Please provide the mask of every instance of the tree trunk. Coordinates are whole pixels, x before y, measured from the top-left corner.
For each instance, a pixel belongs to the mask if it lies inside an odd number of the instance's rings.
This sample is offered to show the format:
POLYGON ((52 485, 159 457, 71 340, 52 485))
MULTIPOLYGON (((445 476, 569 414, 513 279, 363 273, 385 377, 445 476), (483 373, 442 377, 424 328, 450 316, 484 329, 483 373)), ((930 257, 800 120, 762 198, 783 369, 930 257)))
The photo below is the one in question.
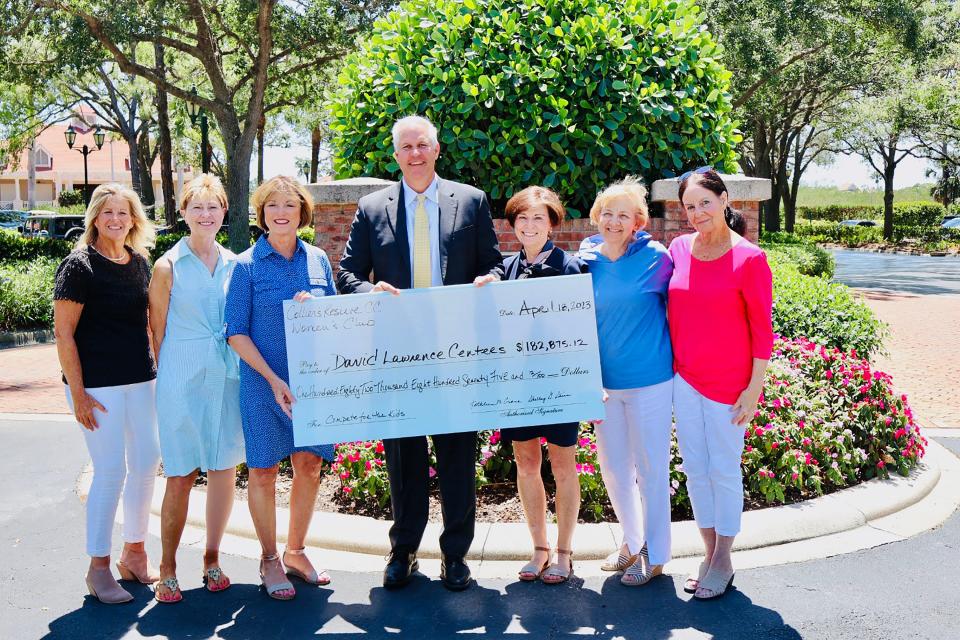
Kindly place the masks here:
POLYGON ((225 167, 225 180, 229 206, 228 215, 228 232, 230 249, 238 254, 250 247, 249 218, 249 203, 250 161, 253 151, 253 143, 255 134, 244 136, 238 125, 239 121, 235 113, 227 112, 217 118, 223 140, 226 162, 225 167))
POLYGON ((321 132, 319 127, 314 127, 311 132, 311 144, 310 167, 310 183, 316 183, 318 178, 319 153, 321 141, 321 132))
MULTIPOLYGON (((164 223, 168 226, 173 226, 176 222, 177 215, 173 182, 172 149, 172 144, 169 124, 168 97, 166 92, 158 88, 156 92, 156 101, 157 111, 161 181, 164 215, 164 223)), ((155 43, 155 57, 160 77, 165 79, 164 47, 155 43)))
POLYGON ((257 129, 257 185, 262 184, 264 180, 264 139, 265 117, 261 115, 257 129))
POLYGON ((134 130, 129 132, 124 132, 126 141, 128 146, 129 162, 128 161, 131 179, 131 188, 143 199, 143 192, 142 187, 137 136, 134 130))
POLYGON ((894 182, 895 164, 891 162, 887 162, 884 173, 884 216, 883 235, 885 240, 890 241, 893 239, 893 222, 894 182))
MULTIPOLYGON (((156 197, 153 186, 152 177, 152 162, 153 158, 150 152, 149 147, 150 143, 148 131, 143 130, 138 139, 138 149, 137 160, 140 170, 141 187, 142 191, 140 195, 141 200, 145 207, 153 207, 156 203, 156 197)), ((155 211, 153 216, 155 220, 155 211)))

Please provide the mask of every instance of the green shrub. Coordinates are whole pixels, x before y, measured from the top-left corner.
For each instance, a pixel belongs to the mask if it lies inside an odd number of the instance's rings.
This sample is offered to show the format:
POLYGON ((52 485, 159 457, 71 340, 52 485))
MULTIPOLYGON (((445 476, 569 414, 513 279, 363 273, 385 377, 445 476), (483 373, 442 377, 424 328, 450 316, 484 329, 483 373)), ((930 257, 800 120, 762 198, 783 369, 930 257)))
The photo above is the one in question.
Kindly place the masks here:
POLYGON ((53 324, 53 313, 52 304, 54 276, 60 258, 38 257, 28 261, 0 262, 0 331, 11 331, 41 328, 51 328, 53 324))
POLYGON ((857 206, 827 205, 814 207, 806 206, 797 207, 798 218, 809 220, 818 220, 834 222, 850 219, 861 219, 878 220, 883 218, 883 206, 873 206, 867 205, 857 206))
POLYGON ((26 238, 15 231, 7 229, 0 229, 0 265, 8 261, 31 260, 46 257, 62 259, 72 250, 72 243, 60 239, 42 238, 26 238))
POLYGON ((941 224, 946 213, 945 207, 941 204, 934 202, 913 202, 895 203, 894 210, 894 226, 937 227, 941 224))
POLYGON ((773 322, 774 330, 780 335, 791 338, 805 337, 826 347, 844 350, 853 349, 867 359, 880 349, 887 330, 885 325, 878 320, 866 304, 854 298, 848 287, 819 278, 801 274, 795 266, 773 260, 771 264, 774 277, 774 295, 773 322))
POLYGON ((785 264, 794 266, 801 274, 812 276, 833 277, 835 262, 831 253, 812 243, 801 242, 797 239, 789 243, 770 242, 766 238, 774 234, 766 234, 764 240, 761 244, 771 264, 785 264))
POLYGON ((58 204, 62 207, 68 207, 78 205, 84 205, 84 196, 81 191, 73 190, 62 190, 57 198, 58 204))
POLYGON ((598 190, 610 181, 628 174, 642 174, 647 180, 674 175, 686 168, 708 163, 731 172, 736 169, 734 147, 742 140, 731 118, 728 71, 721 66, 721 52, 713 37, 704 29, 702 14, 694 3, 659 0, 444 0, 436 2, 402 2, 397 10, 376 22, 372 34, 357 53, 346 59, 331 107, 337 176, 391 176, 399 169, 392 155, 391 127, 397 118, 418 112, 437 124, 442 151, 437 167, 440 174, 487 190, 497 210, 513 192, 533 183, 556 189, 574 218, 585 215, 598 190))
POLYGON ((828 242, 849 247, 856 247, 871 244, 880 244, 884 242, 882 226, 871 227, 853 226, 843 226, 833 223, 828 224, 798 225, 795 229, 795 234, 799 237, 814 243, 828 242))

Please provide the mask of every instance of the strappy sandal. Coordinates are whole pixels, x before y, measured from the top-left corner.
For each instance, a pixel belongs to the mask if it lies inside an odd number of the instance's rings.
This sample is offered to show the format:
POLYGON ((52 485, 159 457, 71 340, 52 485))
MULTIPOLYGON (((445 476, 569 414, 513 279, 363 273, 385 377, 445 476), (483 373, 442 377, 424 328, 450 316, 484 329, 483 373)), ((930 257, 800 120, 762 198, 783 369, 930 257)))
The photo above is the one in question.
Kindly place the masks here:
POLYGON ((629 566, 621 577, 620 582, 625 586, 641 586, 646 584, 655 577, 662 574, 663 565, 650 565, 646 546, 645 544, 634 563, 629 566))
POLYGON ((540 567, 532 561, 523 566, 518 573, 518 576, 521 581, 536 581, 541 575, 550 565, 550 547, 535 546, 534 551, 547 551, 548 557, 540 567))
POLYGON ((692 594, 696 592, 700 582, 704 579, 709 568, 708 564, 705 559, 700 564, 696 575, 691 574, 686 579, 683 588, 684 592, 692 594))
POLYGON ((213 593, 223 591, 230 587, 232 583, 228 577, 223 572, 219 566, 205 569, 202 579, 203 584, 208 591, 213 593))
POLYGON ((182 601, 183 597, 176 577, 170 577, 157 582, 154 587, 154 598, 158 603, 169 604, 176 603, 182 601), (161 595, 160 587, 165 587, 168 591, 170 595, 161 595))
POLYGON ((608 555, 601 566, 601 570, 614 572, 624 570, 634 562, 637 554, 629 555, 629 550, 624 542, 619 550, 608 555), (623 553, 626 548, 627 553, 623 553))
MULTIPOLYGON (((306 574, 297 568, 291 567, 284 563, 285 572, 289 576, 294 576, 309 584, 317 586, 324 586, 330 584, 331 580, 326 571, 318 572, 312 568, 310 573, 306 574)), ((305 556, 305 548, 297 549, 286 548, 283 554, 305 556)))
POLYGON ((265 580, 263 568, 265 562, 276 562, 280 563, 280 558, 276 553, 268 556, 261 556, 260 567, 260 575, 261 581, 269 597, 279 600, 292 600, 296 594, 293 585, 288 581, 283 581, 268 585, 265 580), (288 595, 283 595, 279 593, 283 591, 290 591, 294 593, 288 595))
POLYGON ((699 586, 693 597, 698 600, 712 600, 722 597, 732 585, 736 573, 732 571, 726 574, 712 569, 710 569, 704 579, 700 581, 699 586), (699 595, 699 591, 709 591, 711 595, 699 595))
POLYGON ((560 555, 564 555, 568 556, 568 566, 566 570, 562 569, 559 562, 553 564, 542 574, 541 579, 543 583, 552 585, 561 584, 567 581, 573 572, 572 551, 570 550, 557 549, 558 561, 560 555))

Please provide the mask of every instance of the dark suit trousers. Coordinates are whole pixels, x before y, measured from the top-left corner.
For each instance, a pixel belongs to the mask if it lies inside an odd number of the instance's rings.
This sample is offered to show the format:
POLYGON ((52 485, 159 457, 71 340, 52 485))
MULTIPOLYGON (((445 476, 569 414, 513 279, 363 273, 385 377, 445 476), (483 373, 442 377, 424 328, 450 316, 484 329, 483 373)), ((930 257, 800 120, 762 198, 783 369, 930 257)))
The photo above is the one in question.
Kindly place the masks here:
MULTIPOLYGON (((477 432, 431 435, 436 456, 444 528, 439 540, 441 550, 445 555, 462 557, 466 555, 474 536, 476 507, 475 466, 477 432)), ((391 489, 391 498, 394 521, 389 534, 392 549, 400 551, 417 551, 428 520, 429 505, 428 498, 429 470, 427 440, 425 436, 384 439, 387 466, 391 489)))

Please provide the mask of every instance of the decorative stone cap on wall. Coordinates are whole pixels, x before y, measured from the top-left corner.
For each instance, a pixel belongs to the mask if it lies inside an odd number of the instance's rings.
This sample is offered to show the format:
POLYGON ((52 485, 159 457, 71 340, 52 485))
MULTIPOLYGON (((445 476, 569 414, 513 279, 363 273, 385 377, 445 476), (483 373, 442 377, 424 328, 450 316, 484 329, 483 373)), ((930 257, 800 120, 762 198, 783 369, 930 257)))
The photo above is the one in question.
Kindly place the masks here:
MULTIPOLYGON (((727 187, 730 201, 765 201, 771 198, 771 181, 767 179, 749 177, 737 174, 733 175, 721 174, 722 179, 727 187)), ((655 202, 674 201, 679 201, 678 193, 679 183, 676 179, 662 179, 654 182, 650 192, 651 200, 655 202)))
POLYGON ((344 204, 351 203, 356 204, 361 197, 380 190, 395 182, 378 178, 360 177, 306 185, 307 190, 313 198, 316 204, 344 204))

